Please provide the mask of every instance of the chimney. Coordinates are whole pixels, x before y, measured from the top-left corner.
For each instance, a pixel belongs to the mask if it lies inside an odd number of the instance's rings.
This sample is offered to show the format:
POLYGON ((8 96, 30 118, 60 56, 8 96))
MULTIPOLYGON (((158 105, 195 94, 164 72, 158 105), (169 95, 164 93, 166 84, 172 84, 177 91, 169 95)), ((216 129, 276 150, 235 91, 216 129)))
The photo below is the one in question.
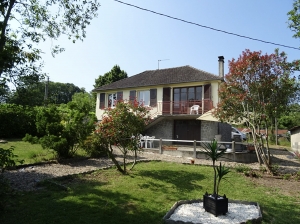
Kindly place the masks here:
POLYGON ((217 57, 219 58, 218 63, 219 61, 219 76, 224 78, 224 57, 222 56, 217 57))

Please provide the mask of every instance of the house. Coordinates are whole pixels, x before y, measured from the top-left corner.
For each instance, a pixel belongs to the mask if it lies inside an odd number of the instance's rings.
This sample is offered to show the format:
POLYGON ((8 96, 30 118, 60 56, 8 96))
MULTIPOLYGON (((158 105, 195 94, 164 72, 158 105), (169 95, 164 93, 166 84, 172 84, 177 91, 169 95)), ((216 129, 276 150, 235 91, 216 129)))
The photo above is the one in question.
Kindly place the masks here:
POLYGON ((212 140, 217 135, 221 135, 222 141, 230 141, 231 135, 231 126, 227 124, 218 122, 196 120, 199 116, 209 111, 214 107, 216 107, 219 100, 218 93, 219 87, 224 78, 224 56, 219 56, 218 65, 219 63, 219 75, 215 75, 189 66, 185 66, 165 69, 149 70, 138 74, 95 89, 93 91, 97 93, 96 114, 98 121, 102 119, 103 112, 106 107, 114 107, 118 100, 128 100, 132 101, 136 100, 145 106, 149 106, 152 122, 147 126, 144 134, 158 138, 180 140, 212 140))
POLYGON ((290 132, 290 136, 291 148, 293 151, 297 151, 300 152, 300 126, 296 126, 294 127, 289 130, 290 132))

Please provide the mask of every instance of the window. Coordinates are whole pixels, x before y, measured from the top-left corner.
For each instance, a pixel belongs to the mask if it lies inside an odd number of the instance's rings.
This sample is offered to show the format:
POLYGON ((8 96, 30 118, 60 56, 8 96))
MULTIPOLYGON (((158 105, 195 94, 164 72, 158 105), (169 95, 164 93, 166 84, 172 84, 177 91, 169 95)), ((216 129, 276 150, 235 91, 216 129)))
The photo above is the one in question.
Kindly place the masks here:
POLYGON ((121 100, 123 100, 123 92, 116 92, 118 93, 114 93, 108 94, 108 107, 115 107, 117 102, 121 100))
POLYGON ((138 101, 139 99, 139 104, 142 105, 146 106, 150 106, 150 90, 146 90, 144 91, 140 91, 139 94, 138 101))
POLYGON ((117 93, 111 93, 113 94, 108 94, 108 107, 115 107, 117 100, 117 93))
POLYGON ((197 87, 179 88, 174 88, 174 94, 173 96, 174 102, 178 102, 179 101, 184 102, 188 101, 190 102, 201 101, 202 99, 202 86, 197 86, 197 87))

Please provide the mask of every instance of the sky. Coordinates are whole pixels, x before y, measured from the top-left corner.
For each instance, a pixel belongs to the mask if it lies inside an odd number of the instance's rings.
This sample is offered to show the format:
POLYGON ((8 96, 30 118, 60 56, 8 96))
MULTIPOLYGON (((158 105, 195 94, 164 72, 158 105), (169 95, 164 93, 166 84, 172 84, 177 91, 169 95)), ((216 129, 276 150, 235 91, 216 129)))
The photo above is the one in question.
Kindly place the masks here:
POLYGON ((111 70, 114 65, 119 65, 121 69, 127 72, 128 76, 132 76, 147 70, 170 68, 188 65, 218 75, 218 56, 224 56, 225 60, 224 71, 228 74, 228 60, 239 57, 245 49, 269 54, 273 53, 276 48, 287 53, 289 61, 300 59, 300 39, 293 38, 293 33, 287 26, 288 19, 287 12, 292 9, 293 0, 254 0, 250 1, 232 0, 123 0, 123 2, 183 20, 201 25, 199 26, 176 20, 123 4, 113 0, 99 0, 101 5, 98 11, 98 17, 93 19, 87 30, 87 36, 83 42, 79 41, 75 44, 63 37, 59 38, 56 42, 48 41, 40 46, 43 51, 44 71, 53 82, 71 83, 89 92, 94 89, 95 79, 111 70), (294 47, 299 49, 293 49, 260 42, 205 28, 200 26, 209 27, 227 32, 288 46, 294 47), (49 50, 53 44, 59 44, 67 50, 53 58, 49 50))

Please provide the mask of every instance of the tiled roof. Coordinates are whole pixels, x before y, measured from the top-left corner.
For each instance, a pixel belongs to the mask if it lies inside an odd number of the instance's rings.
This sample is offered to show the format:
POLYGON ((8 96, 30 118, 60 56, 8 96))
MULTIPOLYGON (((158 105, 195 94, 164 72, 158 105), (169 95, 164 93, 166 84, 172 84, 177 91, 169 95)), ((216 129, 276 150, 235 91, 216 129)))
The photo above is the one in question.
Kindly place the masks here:
POLYGON ((145 71, 136 75, 128 77, 128 78, 117 81, 113 83, 96 88, 94 91, 108 90, 126 88, 131 88, 147 86, 151 86, 168 84, 172 84, 192 82, 197 82, 217 80, 222 80, 223 78, 201 70, 194 68, 190 66, 183 66, 181 67, 170 68, 166 69, 152 70, 145 71))

